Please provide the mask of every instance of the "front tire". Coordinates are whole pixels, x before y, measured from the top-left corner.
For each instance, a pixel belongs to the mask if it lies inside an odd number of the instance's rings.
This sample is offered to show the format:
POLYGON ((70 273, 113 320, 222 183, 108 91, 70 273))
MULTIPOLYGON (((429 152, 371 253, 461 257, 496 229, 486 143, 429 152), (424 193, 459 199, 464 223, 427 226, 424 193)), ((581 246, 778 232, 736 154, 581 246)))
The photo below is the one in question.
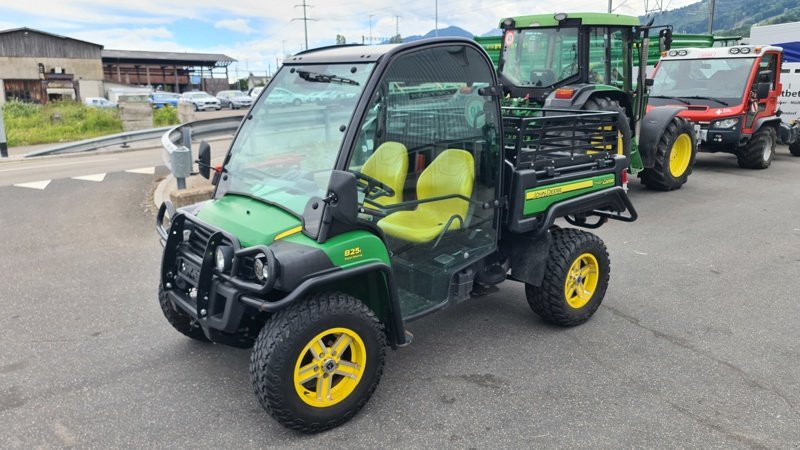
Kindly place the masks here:
POLYGON ((257 338, 251 355, 250 370, 254 391, 262 407, 283 426, 304 432, 318 432, 338 426, 353 417, 366 403, 376 388, 382 373, 385 357, 386 337, 383 325, 369 308, 356 298, 340 293, 318 293, 277 313, 268 320, 257 338))
POLYGON ((173 306, 162 286, 159 286, 158 298, 161 309, 168 322, 178 331, 188 337, 196 340, 209 342, 202 329, 198 324, 194 322, 192 318, 173 306))
POLYGON ((791 154, 794 156, 800 156, 800 137, 799 140, 789 145, 789 149, 791 154))
POLYGON ((644 169, 641 173, 641 181, 649 188, 664 191, 668 191, 681 188, 691 174, 697 151, 693 128, 691 122, 676 116, 667 127, 659 140, 656 150, 654 167, 644 169))
POLYGON ((600 238, 591 233, 566 227, 565 229, 552 229, 552 242, 542 284, 538 287, 526 284, 526 296, 531 309, 545 321, 554 324, 567 327, 579 325, 587 321, 598 309, 604 297, 610 277, 610 260, 605 246, 600 238))
POLYGON ((776 147, 777 139, 777 135, 775 129, 769 126, 764 126, 755 132, 745 146, 739 148, 737 154, 737 162, 740 167, 759 170, 768 168, 771 164, 776 147))

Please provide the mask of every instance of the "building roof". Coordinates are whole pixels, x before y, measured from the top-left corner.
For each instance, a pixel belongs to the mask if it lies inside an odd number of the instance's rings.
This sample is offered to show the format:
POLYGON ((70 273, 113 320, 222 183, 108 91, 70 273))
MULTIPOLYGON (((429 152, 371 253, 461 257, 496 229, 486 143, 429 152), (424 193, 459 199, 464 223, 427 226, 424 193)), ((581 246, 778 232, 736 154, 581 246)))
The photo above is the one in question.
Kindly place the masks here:
POLYGON ((104 49, 101 54, 104 62, 119 62, 157 65, 162 64, 172 65, 176 64, 187 66, 209 66, 226 67, 237 60, 223 54, 189 53, 171 52, 136 51, 104 49))
POLYGON ((64 39, 98 47, 102 49, 103 45, 98 44, 73 38, 30 28, 26 27, 18 27, 20 28, 15 28, 3 30, 0 30, 0 35, 14 33, 16 32, 33 33, 44 35, 59 39, 64 39))

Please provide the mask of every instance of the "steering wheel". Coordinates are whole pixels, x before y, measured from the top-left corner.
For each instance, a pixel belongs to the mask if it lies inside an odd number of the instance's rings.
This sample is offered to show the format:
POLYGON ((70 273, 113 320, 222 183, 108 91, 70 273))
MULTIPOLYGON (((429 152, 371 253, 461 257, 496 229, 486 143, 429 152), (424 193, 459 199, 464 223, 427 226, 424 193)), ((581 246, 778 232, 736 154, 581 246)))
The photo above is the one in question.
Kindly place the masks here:
POLYGON ((356 171, 351 171, 357 179, 364 182, 358 184, 366 195, 366 199, 374 199, 378 197, 386 196, 391 197, 395 195, 395 191, 393 189, 382 182, 366 174, 356 171))

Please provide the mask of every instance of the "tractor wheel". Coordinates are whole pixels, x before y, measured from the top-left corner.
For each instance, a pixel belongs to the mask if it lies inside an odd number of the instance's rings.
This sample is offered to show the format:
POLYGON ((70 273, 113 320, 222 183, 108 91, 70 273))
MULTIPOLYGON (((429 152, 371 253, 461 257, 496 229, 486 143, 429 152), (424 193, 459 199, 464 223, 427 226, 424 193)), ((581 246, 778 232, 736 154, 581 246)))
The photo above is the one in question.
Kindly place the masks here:
POLYGON ((791 144, 790 144, 789 148, 790 152, 793 156, 800 156, 800 138, 799 140, 791 144))
POLYGON ((595 97, 588 100, 583 106, 583 110, 600 111, 613 111, 618 112, 617 121, 617 127, 619 139, 618 145, 619 153, 629 157, 631 148, 631 129, 629 120, 625 108, 620 105, 618 101, 602 97, 595 97))
POLYGON ((192 318, 174 307, 163 288, 159 285, 159 291, 158 296, 161 309, 168 322, 178 331, 186 336, 199 341, 208 341, 201 327, 193 322, 192 318))
POLYGON ((604 297, 610 277, 610 265, 608 253, 602 240, 594 234, 580 230, 566 228, 551 230, 553 240, 549 252, 549 257, 546 265, 544 278, 540 287, 526 285, 526 296, 531 309, 547 322, 568 327, 579 325, 585 322, 596 312, 604 297))
POLYGON ((691 174, 697 151, 692 124, 688 121, 679 117, 675 117, 665 130, 658 143, 655 156, 655 162, 653 167, 644 169, 641 173, 641 182, 652 189, 668 191, 681 188, 686 182, 689 175, 691 174))
POLYGON ((745 146, 739 148, 737 154, 738 165, 743 168, 754 169, 765 169, 770 166, 776 147, 777 138, 775 129, 773 127, 765 126, 755 132, 745 146))
POLYGON ((340 293, 318 293, 273 315, 267 322, 257 338, 251 355, 250 372, 255 393, 262 407, 284 426, 304 432, 318 432, 338 426, 353 417, 366 403, 376 388, 383 370, 386 342, 384 327, 371 310, 354 297, 340 293))

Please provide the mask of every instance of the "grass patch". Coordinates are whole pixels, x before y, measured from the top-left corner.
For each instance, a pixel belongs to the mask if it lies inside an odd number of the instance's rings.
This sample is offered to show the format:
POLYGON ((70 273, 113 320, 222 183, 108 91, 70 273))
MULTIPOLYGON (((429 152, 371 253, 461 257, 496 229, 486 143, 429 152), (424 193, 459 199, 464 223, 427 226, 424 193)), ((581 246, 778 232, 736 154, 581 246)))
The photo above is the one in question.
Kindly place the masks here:
POLYGON ((30 145, 73 141, 122 132, 122 123, 117 110, 92 108, 77 102, 52 102, 45 105, 32 104, 13 101, 5 104, 2 109, 9 147, 24 145, 30 145))
POLYGON ((177 109, 170 106, 171 105, 167 105, 161 108, 153 110, 153 125, 157 128, 171 125, 175 125, 179 124, 177 109))

